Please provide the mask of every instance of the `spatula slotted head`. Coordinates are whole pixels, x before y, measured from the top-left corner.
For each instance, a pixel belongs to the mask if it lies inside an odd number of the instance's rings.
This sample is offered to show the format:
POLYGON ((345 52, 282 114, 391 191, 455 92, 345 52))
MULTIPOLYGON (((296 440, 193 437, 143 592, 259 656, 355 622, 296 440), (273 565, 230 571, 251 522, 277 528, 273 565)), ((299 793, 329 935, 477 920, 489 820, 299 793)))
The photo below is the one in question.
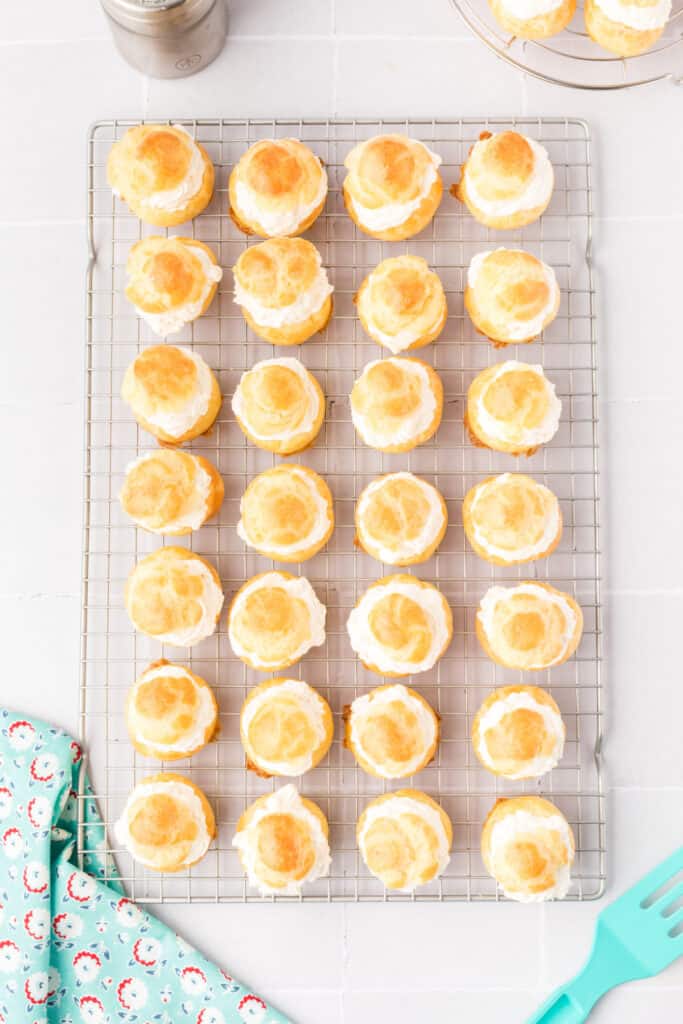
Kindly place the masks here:
POLYGON ((610 930, 651 975, 659 972, 683 954, 683 846, 600 913, 600 924, 610 930))

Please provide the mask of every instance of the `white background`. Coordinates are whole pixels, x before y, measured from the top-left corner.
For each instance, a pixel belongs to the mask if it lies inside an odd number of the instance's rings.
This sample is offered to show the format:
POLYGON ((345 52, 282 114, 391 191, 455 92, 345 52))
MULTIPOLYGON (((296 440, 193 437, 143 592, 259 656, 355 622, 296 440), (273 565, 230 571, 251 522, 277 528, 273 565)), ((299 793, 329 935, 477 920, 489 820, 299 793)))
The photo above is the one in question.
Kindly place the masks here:
MULTIPOLYGON (((219 61, 193 78, 172 82, 145 80, 117 58, 96 0, 3 3, 0 25, 0 110, 3 142, 0 163, 0 434, 3 452, 0 545, 1 701, 76 730, 80 563, 85 154, 85 132, 91 120, 111 116, 560 115, 585 117, 591 124, 597 170, 596 255, 599 293, 606 558, 610 894, 616 894, 683 841, 683 689, 679 654, 683 603, 680 544, 683 474, 682 338, 683 88, 669 83, 608 95, 568 91, 525 79, 472 39, 446 0, 232 0, 231 38, 219 61)), ((475 1024, 521 1023, 547 991, 577 969, 588 950, 598 903, 582 905, 238 906, 166 908, 162 916, 227 968, 292 1015, 297 1024, 413 1024, 460 1020, 475 1024)), ((594 1013, 595 1022, 674 1021, 683 1006, 683 960, 657 978, 613 992, 594 1013)))

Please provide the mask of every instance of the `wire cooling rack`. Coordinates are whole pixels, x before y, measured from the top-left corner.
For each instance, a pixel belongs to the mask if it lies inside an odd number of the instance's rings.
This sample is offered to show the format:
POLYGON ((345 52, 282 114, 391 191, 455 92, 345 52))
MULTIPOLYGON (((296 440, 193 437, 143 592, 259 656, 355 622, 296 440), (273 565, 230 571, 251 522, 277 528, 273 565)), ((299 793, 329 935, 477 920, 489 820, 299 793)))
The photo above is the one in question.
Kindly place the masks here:
MULTIPOLYGON (((217 373, 225 400, 214 430, 190 446, 219 465, 227 492, 220 516, 183 543, 210 559, 222 576, 227 604, 243 581, 273 564, 245 548, 236 533, 240 497, 251 477, 279 460, 246 442, 232 416, 229 400, 243 371, 278 352, 252 334, 232 300, 231 267, 249 241, 235 227, 227 212, 227 174, 248 145, 263 137, 299 136, 325 161, 331 187, 325 210, 310 231, 334 284, 334 315, 326 331, 293 352, 318 377, 328 400, 325 426, 313 447, 293 459, 322 473, 335 496, 336 530, 325 550, 300 567, 328 609, 327 642, 290 671, 321 690, 335 713, 336 736, 328 758, 298 782, 301 793, 318 802, 331 822, 332 874, 304 889, 304 901, 498 900, 494 883, 484 870, 479 851, 481 824, 498 795, 539 791, 554 800, 570 820, 578 843, 570 899, 590 899, 601 895, 605 877, 605 810, 600 766, 601 708, 601 646, 596 339, 591 253, 591 177, 589 132, 584 122, 568 119, 467 119, 449 121, 357 120, 179 120, 205 147, 216 165, 216 193, 208 209, 183 230, 211 245, 226 273, 210 310, 171 341, 194 346, 217 373), (376 476, 401 467, 433 480, 447 500, 451 524, 438 552, 414 574, 438 584, 454 611, 454 642, 435 668, 411 681, 441 715, 442 738, 435 760, 411 782, 440 801, 455 826, 452 858, 445 874, 413 895, 389 894, 365 869, 355 845, 355 823, 366 802, 391 787, 363 773, 342 745, 342 709, 381 680, 358 663, 344 630, 348 613, 367 585, 390 570, 354 547, 353 505, 361 489, 376 476), (446 192, 432 225, 407 243, 383 243, 362 236, 345 213, 340 190, 345 155, 357 141, 381 132, 402 132, 423 140, 442 156, 445 185, 458 181, 460 165, 481 131, 515 127, 544 143, 555 167, 556 187, 549 210, 534 226, 503 234, 484 229, 446 192), (537 577, 573 592, 583 608, 586 629, 576 657, 549 672, 533 673, 533 682, 549 688, 562 710, 568 733, 562 764, 539 783, 506 783, 481 769, 469 742, 473 714, 494 685, 519 682, 523 675, 498 667, 485 656, 475 636, 474 619, 479 598, 493 582, 537 577), (382 259, 406 251, 425 257, 442 278, 449 304, 449 321, 440 339, 418 353, 437 368, 445 387, 444 417, 436 438, 407 455, 383 455, 358 442, 351 421, 347 395, 363 366, 383 353, 363 334, 352 299, 365 275, 382 259), (501 244, 529 249, 554 267, 563 293, 559 315, 540 341, 502 354, 474 331, 462 305, 466 268, 474 253, 501 244), (565 525, 561 546, 547 559, 515 570, 493 567, 470 551, 462 531, 461 502, 468 488, 488 475, 510 469, 526 470, 559 495, 565 525), (560 429, 554 440, 529 459, 518 459, 473 447, 462 423, 466 390, 476 372, 495 361, 516 357, 543 364, 564 402, 560 429)), ((109 148, 134 121, 114 120, 95 123, 88 139, 88 239, 85 462, 81 732, 89 754, 96 798, 106 821, 109 848, 132 898, 145 902, 211 902, 262 900, 246 882, 231 842, 237 819, 249 802, 278 785, 245 770, 237 721, 246 691, 264 677, 236 660, 229 646, 224 614, 215 635, 186 653, 135 634, 123 606, 123 587, 135 562, 163 542, 128 522, 117 500, 126 465, 155 442, 137 427, 119 394, 124 370, 143 346, 158 342, 124 297, 125 262, 130 246, 144 235, 160 231, 143 226, 109 190, 104 171, 109 148), (116 846, 113 826, 133 785, 159 766, 135 754, 127 735, 123 713, 127 689, 139 673, 160 655, 187 664, 214 687, 220 706, 220 736, 190 761, 173 763, 205 790, 215 809, 220 834, 205 858, 189 872, 164 876, 148 872, 116 846)))
POLYGON ((683 0, 673 0, 671 15, 660 37, 654 45, 644 53, 625 58, 617 56, 602 48, 590 38, 585 28, 582 0, 578 0, 576 14, 567 29, 548 39, 526 40, 506 32, 496 19, 487 0, 450 0, 472 31, 503 60, 538 78, 561 86, 593 90, 612 90, 647 84, 666 79, 680 85, 683 80, 683 0))

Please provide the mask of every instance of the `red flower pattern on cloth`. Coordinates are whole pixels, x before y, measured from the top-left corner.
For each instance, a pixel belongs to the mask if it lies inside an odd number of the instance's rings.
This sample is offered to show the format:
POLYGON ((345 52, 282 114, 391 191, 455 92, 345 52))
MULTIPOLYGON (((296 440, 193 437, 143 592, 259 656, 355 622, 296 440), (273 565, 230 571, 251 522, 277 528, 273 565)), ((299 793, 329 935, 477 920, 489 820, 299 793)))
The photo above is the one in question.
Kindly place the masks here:
POLYGON ((124 895, 112 862, 106 860, 107 840, 83 767, 82 747, 59 729, 0 710, 0 1024, 177 1024, 181 1019, 189 1024, 292 1024, 288 1019, 216 966, 124 895), (88 873, 75 865, 75 838, 79 818, 89 845, 82 857, 88 873))

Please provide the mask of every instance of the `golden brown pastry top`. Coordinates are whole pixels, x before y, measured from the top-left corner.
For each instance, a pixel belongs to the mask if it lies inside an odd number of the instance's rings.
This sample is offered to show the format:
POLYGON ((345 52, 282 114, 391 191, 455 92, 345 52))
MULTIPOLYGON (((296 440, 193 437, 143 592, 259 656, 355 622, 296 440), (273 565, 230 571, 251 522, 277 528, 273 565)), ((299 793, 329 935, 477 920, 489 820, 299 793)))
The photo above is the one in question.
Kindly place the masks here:
POLYGON ((200 387, 201 357, 182 347, 164 344, 144 348, 125 372, 121 396, 145 419, 153 422, 159 413, 182 413, 192 401, 200 387))
POLYGON ((204 459, 204 467, 198 457, 177 449, 161 448, 144 454, 128 467, 120 497, 123 509, 133 520, 153 532, 163 533, 165 528, 171 528, 180 523, 197 529, 206 514, 210 491, 215 485, 206 470, 207 464, 204 459))
POLYGON ((500 248, 474 258, 468 276, 468 285, 479 328, 495 337, 506 338, 506 332, 510 332, 510 340, 525 340, 538 334, 544 323, 552 316, 559 297, 559 291, 553 270, 530 253, 520 250, 500 248))
POLYGON ((216 260, 210 249, 202 243, 189 238, 149 236, 136 243, 130 250, 126 268, 129 279, 125 295, 137 308, 147 313, 163 313, 191 303, 202 302, 206 289, 207 279, 200 253, 217 266, 216 260))
POLYGON ((492 692, 482 704, 475 716, 472 729, 473 747, 483 765, 494 773, 512 779, 539 777, 552 769, 562 756, 565 732, 559 708, 551 695, 539 687, 528 685, 514 685, 499 688, 492 692))
POLYGON ((419 257, 407 255, 385 259, 379 264, 364 281, 357 297, 358 311, 365 327, 373 338, 395 352, 403 350, 419 342, 421 338, 432 337, 442 323, 445 315, 445 297, 443 287, 437 274, 430 270, 426 261, 419 257))
POLYGON ((327 175, 318 157, 305 145, 296 138, 263 139, 251 146, 235 165, 230 180, 230 196, 239 218, 262 229, 261 233, 271 236, 295 234, 324 201, 327 189, 327 175))
POLYGON ((291 555, 322 542, 328 535, 333 521, 332 498, 326 483, 317 473, 303 466, 278 465, 260 474, 251 481, 242 498, 240 523, 237 528, 240 536, 257 549, 277 552, 279 557, 291 555))
POLYGON ((483 133, 479 144, 474 147, 467 161, 467 175, 475 182, 478 193, 488 201, 510 200, 522 195, 530 182, 534 172, 535 157, 528 140, 522 135, 514 131, 505 131, 497 134, 483 133))
POLYGON ((401 684, 391 684, 378 687, 355 699, 345 713, 347 726, 346 742, 364 769, 382 778, 400 778, 409 776, 422 768, 433 754, 437 742, 439 729, 437 716, 431 707, 418 692, 401 684))
POLYGON ((430 436, 440 419, 443 390, 440 378, 428 364, 421 360, 404 357, 392 357, 368 363, 354 384, 350 398, 353 422, 365 442, 373 447, 384 448, 391 445, 410 444, 416 437, 430 436))
POLYGON ((143 632, 179 646, 191 646, 213 632, 223 601, 222 589, 215 569, 199 555, 180 547, 166 546, 146 556, 137 563, 126 584, 126 605, 134 625, 143 632))
POLYGON ((329 705, 315 689, 300 679, 278 678, 264 682, 250 691, 243 706, 240 717, 240 733, 250 764, 264 775, 300 776, 317 764, 328 748, 333 734, 333 722, 329 705))
POLYGON ((540 797, 529 795, 498 800, 485 821, 482 833, 482 855, 487 869, 497 881, 508 898, 524 902, 535 902, 543 899, 564 897, 570 885, 570 868, 574 858, 575 845, 572 831, 565 817, 555 805, 540 797))
POLYGON ((545 668, 562 662, 575 650, 581 636, 583 621, 581 609, 572 596, 538 581, 525 581, 510 587, 491 586, 481 600, 477 616, 477 629, 492 654, 499 663, 515 668, 530 670, 545 668))
POLYGON ((463 505, 463 518, 468 538, 483 555, 510 564, 542 557, 554 547, 562 528, 562 518, 557 498, 550 490, 527 475, 516 473, 505 473, 485 480, 467 492, 463 505))
POLYGON ((358 821, 357 836, 362 855, 370 871, 383 882, 386 888, 408 892, 431 881, 445 870, 450 858, 449 852, 452 841, 452 826, 448 817, 440 806, 426 794, 414 789, 406 789, 388 793, 375 799, 366 807, 358 821))
POLYGON ((242 252, 233 269, 234 276, 238 285, 265 306, 273 309, 292 305, 300 295, 311 288, 316 281, 320 267, 320 254, 311 242, 302 238, 276 237, 249 247, 242 252))
POLYGON ((196 144, 189 135, 179 127, 147 124, 132 127, 113 145, 108 158, 107 170, 109 183, 123 199, 135 203, 142 203, 155 193, 169 191, 180 185, 187 177, 196 144))
POLYGON ((357 144, 346 157, 344 163, 349 173, 344 182, 344 187, 354 201, 362 207, 376 209, 391 203, 408 203, 423 195, 425 180, 434 166, 434 157, 423 143, 399 134, 387 134, 374 137, 357 144))

